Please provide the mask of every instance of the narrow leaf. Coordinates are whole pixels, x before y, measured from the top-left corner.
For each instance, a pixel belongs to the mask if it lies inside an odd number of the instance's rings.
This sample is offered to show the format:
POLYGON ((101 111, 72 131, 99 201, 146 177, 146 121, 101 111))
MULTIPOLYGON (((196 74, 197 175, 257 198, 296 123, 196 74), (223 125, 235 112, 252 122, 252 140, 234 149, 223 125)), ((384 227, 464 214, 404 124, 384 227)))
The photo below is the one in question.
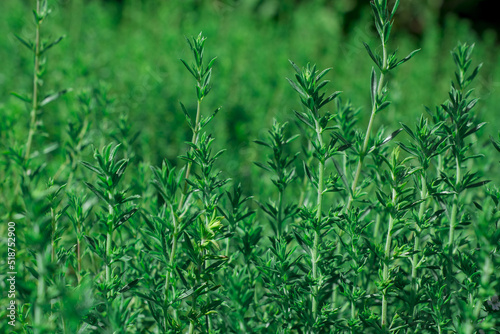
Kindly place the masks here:
POLYGON ((65 89, 53 94, 47 96, 40 102, 39 106, 42 107, 53 101, 57 99, 61 96, 71 91, 72 91, 71 87, 70 89, 65 89))
POLYGON ((363 42, 363 44, 368 53, 370 57, 377 66, 380 70, 381 69, 381 65, 378 60, 376 56, 373 53, 371 49, 367 43, 363 42))
POLYGON ((30 103, 32 102, 32 99, 27 96, 19 94, 15 92, 11 92, 10 94, 25 102, 30 103))
POLYGON ((377 93, 377 89, 378 89, 377 85, 377 81, 375 69, 372 66, 371 79, 371 98, 372 104, 374 107, 376 103, 377 93))
POLYGON ((412 58, 415 54, 421 50, 422 49, 419 49, 412 51, 410 54, 401 60, 392 67, 390 68, 394 68, 406 62, 412 58))
POLYGON ((401 128, 397 130, 392 133, 391 134, 391 135, 385 138, 380 145, 381 146, 385 144, 393 139, 402 131, 403 131, 403 128, 401 128))
POLYGON ((139 209, 135 208, 133 209, 132 209, 127 212, 126 212, 119 216, 119 217, 114 225, 114 229, 118 228, 120 226, 131 218, 138 210, 139 209))
POLYGON ((15 37, 25 46, 32 51, 34 51, 34 48, 32 43, 27 41, 19 36, 20 35, 15 34, 15 37))
POLYGON ((80 161, 80 164, 97 174, 101 176, 104 175, 98 168, 84 161, 80 161))

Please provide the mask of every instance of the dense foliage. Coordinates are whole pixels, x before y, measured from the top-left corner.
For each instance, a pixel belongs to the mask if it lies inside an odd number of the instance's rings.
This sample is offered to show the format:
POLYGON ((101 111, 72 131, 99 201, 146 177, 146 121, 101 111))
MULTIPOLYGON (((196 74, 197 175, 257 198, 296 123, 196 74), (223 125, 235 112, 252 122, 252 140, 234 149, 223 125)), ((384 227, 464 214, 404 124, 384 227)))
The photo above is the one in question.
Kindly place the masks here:
POLYGON ((430 4, 418 7, 429 19, 421 40, 398 31, 399 1, 373 0, 353 31, 345 31, 341 16, 349 0, 328 6, 318 1, 301 4, 298 9, 217 2, 168 2, 158 8, 149 2, 126 1, 118 23, 114 19, 113 8, 96 1, 63 3, 36 0, 31 25, 27 20, 28 7, 14 0, 0 3, 0 25, 8 31, 0 41, 2 59, 6 59, 0 77, 4 90, 0 91, 1 189, 2 290, 11 292, 15 276, 15 299, 9 294, 1 295, 0 332, 5 333, 500 333, 500 190, 498 184, 500 149, 494 79, 498 70, 493 36, 477 37, 462 23, 449 17, 442 33, 430 4), (324 70, 308 61, 333 65, 324 70), (182 39, 196 29, 204 32, 182 39), (269 13, 288 13, 278 19, 269 13), (7 308, 16 299, 15 312, 7 308), (477 46, 466 41, 480 39, 477 46))

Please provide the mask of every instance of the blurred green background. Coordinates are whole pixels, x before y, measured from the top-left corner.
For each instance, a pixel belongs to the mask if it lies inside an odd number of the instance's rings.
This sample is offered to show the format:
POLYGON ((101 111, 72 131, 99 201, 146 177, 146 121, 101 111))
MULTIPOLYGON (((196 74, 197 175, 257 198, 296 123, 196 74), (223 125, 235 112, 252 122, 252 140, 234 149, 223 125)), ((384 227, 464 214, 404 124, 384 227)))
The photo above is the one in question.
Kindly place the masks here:
MULTIPOLYGON (((261 149, 252 141, 264 137, 274 118, 294 123, 293 109, 301 108, 298 98, 285 79, 294 73, 288 59, 302 66, 309 62, 317 64, 319 68, 331 67, 329 91, 342 90, 342 99, 361 109, 360 116, 362 129, 369 118, 369 80, 372 63, 361 42, 366 42, 375 49, 379 50, 368 1, 341 0, 327 1, 220 0, 120 1, 61 0, 48 2, 53 14, 43 26, 42 36, 53 39, 66 34, 65 40, 49 52, 44 87, 46 93, 69 87, 74 89, 62 99, 48 106, 41 117, 46 135, 37 138, 39 148, 52 143, 60 144, 48 159, 60 160, 70 114, 79 108, 78 95, 81 90, 89 90, 100 97, 93 115, 96 147, 128 137, 136 164, 158 164, 165 158, 172 161, 187 148, 183 143, 191 138, 179 104, 181 100, 193 114, 196 104, 193 79, 178 59, 192 59, 185 38, 202 32, 207 36, 206 57, 218 56, 213 74, 213 89, 201 108, 205 115, 222 105, 221 111, 209 126, 209 131, 215 134, 217 148, 227 148, 221 167, 231 177, 242 181, 250 188, 262 172, 251 163, 263 159, 261 149)), ((390 131, 397 129, 400 122, 413 123, 423 111, 425 106, 433 107, 445 101, 454 69, 450 51, 459 42, 476 43, 475 60, 485 64, 475 85, 476 95, 482 99, 476 111, 481 119, 489 123, 478 140, 486 146, 489 134, 495 135, 500 127, 500 114, 496 108, 500 103, 500 65, 495 22, 477 15, 479 6, 487 8, 479 1, 402 0, 389 50, 398 49, 400 59, 416 48, 423 49, 411 61, 399 68, 389 80, 391 106, 377 118, 377 125, 383 125, 390 131)), ((10 92, 30 94, 32 82, 32 55, 15 39, 15 33, 27 39, 33 39, 34 29, 32 15, 33 1, 3 0, 0 4, 0 135, 2 149, 22 143, 27 134, 29 111, 24 103, 12 96, 10 92)), ((289 131, 298 132, 294 124, 289 131)))

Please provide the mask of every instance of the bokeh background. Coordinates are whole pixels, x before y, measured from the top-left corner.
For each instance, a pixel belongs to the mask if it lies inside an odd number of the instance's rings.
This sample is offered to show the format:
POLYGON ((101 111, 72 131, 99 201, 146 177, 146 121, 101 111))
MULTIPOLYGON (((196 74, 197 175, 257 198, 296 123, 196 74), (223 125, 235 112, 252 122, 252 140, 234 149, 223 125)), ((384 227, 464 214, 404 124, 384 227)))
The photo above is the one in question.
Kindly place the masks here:
MULTIPOLYGON (((88 145, 98 147, 112 141, 125 141, 137 168, 147 164, 158 165, 163 158, 173 161, 186 148, 184 142, 191 138, 179 104, 181 100, 194 114, 195 105, 194 82, 179 59, 192 59, 185 38, 202 32, 208 37, 205 56, 217 58, 213 74, 213 90, 203 103, 203 113, 208 114, 221 105, 221 111, 207 129, 216 135, 216 147, 227 149, 221 166, 227 174, 252 188, 262 172, 251 163, 263 159, 261 149, 252 141, 264 137, 274 118, 291 122, 290 131, 297 132, 292 111, 300 107, 298 98, 285 79, 294 75, 289 59, 302 66, 309 62, 317 64, 319 68, 333 67, 328 75, 330 91, 340 90, 344 101, 350 100, 355 108, 360 108, 360 122, 363 128, 369 116, 369 80, 372 63, 363 46, 362 41, 379 50, 368 0, 183 0, 146 1, 48 0, 52 13, 41 34, 55 38, 66 34, 65 40, 49 52, 44 87, 47 93, 69 87, 74 91, 47 107, 41 118, 45 135, 37 138, 38 148, 55 142, 55 151, 47 159, 60 159, 70 114, 81 107, 78 98, 81 91, 90 92, 95 98, 93 118, 96 141, 88 145)), ((495 136, 500 126, 500 63, 498 45, 499 24, 494 14, 494 1, 444 0, 402 0, 389 47, 403 57, 414 49, 423 49, 411 61, 399 68, 389 80, 391 106, 377 118, 377 124, 391 131, 399 128, 399 122, 412 123, 424 112, 424 106, 434 107, 445 101, 454 69, 450 51, 459 42, 476 43, 474 60, 485 63, 475 86, 475 95, 481 98, 477 111, 479 118, 490 123, 479 136, 482 145, 487 145, 489 133, 495 136)), ((32 55, 16 40, 15 33, 29 40, 33 37, 32 1, 2 0, 0 6, 0 137, 3 149, 23 142, 27 134, 29 109, 10 92, 29 93, 32 83, 32 55)))

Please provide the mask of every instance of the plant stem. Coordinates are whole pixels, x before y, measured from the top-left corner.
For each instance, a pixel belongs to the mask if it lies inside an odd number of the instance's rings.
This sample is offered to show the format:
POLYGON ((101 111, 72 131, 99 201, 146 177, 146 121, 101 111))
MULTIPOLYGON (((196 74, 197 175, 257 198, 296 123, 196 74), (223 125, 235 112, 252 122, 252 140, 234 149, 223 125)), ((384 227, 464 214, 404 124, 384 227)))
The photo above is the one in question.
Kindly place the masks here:
POLYGON ((81 237, 77 236, 77 257, 78 271, 77 275, 78 283, 80 283, 81 277, 81 243, 80 238, 81 237))
MULTIPOLYGON (((32 107, 30 115, 30 124, 25 154, 25 160, 29 160, 32 142, 33 137, 36 130, 36 119, 38 108, 38 80, 40 57, 40 29, 41 21, 36 18, 35 37, 34 63, 33 84, 32 103, 32 107)), ((40 12, 40 0, 37 0, 36 8, 37 16, 40 12)))
POLYGON ((454 247, 454 232, 457 221, 458 208, 459 192, 460 181, 461 177, 460 162, 458 157, 456 157, 456 185, 455 190, 456 192, 453 198, 452 212, 451 213, 449 231, 449 238, 448 245, 449 249, 448 258, 449 256, 448 263, 448 272, 446 281, 447 281, 448 288, 451 293, 452 289, 451 285, 452 281, 453 263, 454 247))
MULTIPOLYGON (((197 101, 197 109, 195 123, 193 131, 193 134, 191 142, 195 145, 198 141, 199 125, 201 114, 201 101, 199 98, 197 101)), ((185 177, 185 182, 183 191, 181 193, 178 206, 178 210, 181 210, 183 206, 188 186, 187 179, 189 178, 192 166, 192 162, 190 160, 187 165, 185 177)), ((177 248, 177 240, 174 238, 172 246, 172 251, 171 255, 175 253, 174 247, 177 248)), ((189 333, 192 334, 194 330, 194 325, 191 320, 189 328, 189 333)), ((193 299, 193 303, 196 301, 193 299)), ((168 289, 167 285, 165 288, 168 289)), ((194 303, 193 306, 194 309, 194 303)))
MULTIPOLYGON (((418 219, 419 224, 422 220, 425 212, 426 204, 425 200, 427 196, 427 189, 426 180, 424 174, 422 174, 421 177, 422 188, 421 189, 421 199, 422 201, 419 206, 418 219)), ((412 271, 412 282, 416 279, 418 256, 416 252, 413 256, 412 271)), ((419 234, 421 231, 420 226, 417 225, 417 230, 414 234, 415 241, 414 242, 414 251, 417 252, 419 248, 420 239, 419 234)))
MULTIPOLYGON (((324 162, 323 157, 319 160, 318 175, 318 182, 317 205, 317 209, 316 216, 317 226, 315 227, 312 254, 312 271, 314 283, 313 290, 312 311, 313 317, 315 320, 317 316, 318 304, 318 284, 317 286, 318 272, 317 266, 318 260, 318 253, 319 235, 318 230, 321 226, 322 212, 323 191, 324 185, 324 162)), ((322 132, 319 125, 318 121, 316 121, 316 134, 321 148, 323 148, 322 132)))
POLYGON ((277 226, 278 237, 281 237, 282 233, 282 225, 283 223, 282 218, 282 214, 283 196, 283 190, 280 190, 279 192, 278 201, 278 205, 277 226))
MULTIPOLYGON (((197 101, 197 109, 195 123, 193 131, 193 134, 191 142, 195 145, 198 141, 199 128, 199 124, 201 116, 201 101, 199 98, 197 101)), ((187 165, 185 179, 186 179, 182 193, 179 201, 178 210, 180 210, 183 206, 188 186, 187 179, 189 178, 192 166, 192 162, 190 160, 187 165)), ((192 149, 191 147, 190 152, 192 149)))
POLYGON ((106 276, 106 283, 109 284, 111 280, 111 266, 109 257, 111 252, 111 246, 113 226, 113 215, 114 211, 112 205, 108 205, 108 218, 107 227, 108 229, 106 237, 106 266, 105 270, 106 276))
POLYGON ((55 215, 54 208, 51 208, 51 262, 54 263, 55 259, 55 252, 56 244, 55 240, 56 228, 57 228, 55 215))
POLYGON ((108 259, 110 252, 111 254, 111 235, 110 231, 107 232, 106 245, 106 258, 108 263, 106 263, 106 282, 109 283, 110 281, 110 270, 109 257, 108 259))
MULTIPOLYGON (((389 277, 389 268, 387 262, 389 261, 391 254, 392 231, 394 223, 394 219, 392 213, 389 216, 389 223, 387 235, 386 239, 385 252, 383 272, 383 280, 385 284, 389 277)), ((381 323, 383 329, 387 324, 387 287, 383 291, 381 323)), ((392 192, 392 206, 395 207, 396 197, 396 191, 393 187, 392 192)))
POLYGON ((374 240, 377 240, 379 232, 381 220, 381 214, 378 212, 377 212, 375 220, 375 222, 373 234, 374 240))
MULTIPOLYGON (((345 208, 346 213, 351 207, 352 203, 354 199, 353 197, 356 190, 360 175, 363 167, 364 159, 366 156, 367 150, 372 129, 374 120, 378 106, 377 102, 376 100, 372 107, 371 113, 364 140, 362 151, 361 151, 351 189, 348 199, 347 205, 345 208)), ((386 46, 384 42, 382 36, 383 60, 383 64, 382 69, 379 80, 377 92, 377 97, 381 94, 384 83, 385 73, 387 66, 387 53, 386 46)))
MULTIPOLYGON (((353 321, 356 317, 355 312, 355 306, 354 299, 355 298, 351 299, 350 303, 351 309, 351 318, 353 321)), ((353 281, 352 292, 353 296, 355 292, 355 285, 353 281)))
MULTIPOLYGON (((412 259, 411 279, 413 292, 416 295, 418 289, 418 285, 416 280, 417 276, 417 265, 419 260, 418 257, 418 253, 420 246, 420 238, 421 228, 417 223, 416 230, 414 233, 414 252, 412 259)), ((418 223, 421 223, 426 209, 427 187, 426 180, 423 172, 421 175, 421 198, 422 202, 420 203, 418 215, 418 223)), ((415 305, 413 308, 413 317, 416 317, 417 308, 415 305)))
MULTIPOLYGON (((455 226, 457 221, 459 189, 455 189, 456 190, 456 194, 454 196, 452 209, 450 222, 449 233, 449 241, 450 255, 453 255, 454 251, 453 248, 454 238, 454 234, 455 226)), ((460 187, 461 179, 461 175, 460 162, 458 157, 456 157, 456 188, 460 187)), ((451 262, 451 257, 450 260, 451 262)))
POLYGON ((42 254, 41 255, 39 251, 36 256, 38 266, 38 270, 39 278, 38 276, 37 298, 34 313, 34 333, 37 334, 42 333, 41 328, 43 323, 42 316, 42 312, 41 305, 46 305, 45 298, 45 271, 42 254))
MULTIPOLYGON (((172 246, 169 259, 169 265, 167 269, 165 284, 165 310, 167 309, 168 305, 168 297, 170 286, 170 278, 172 274, 176 254, 178 239, 178 230, 177 219, 176 219, 174 214, 172 213, 174 225, 174 228, 172 240, 172 246)), ((172 206, 171 209, 173 210, 172 206)))

